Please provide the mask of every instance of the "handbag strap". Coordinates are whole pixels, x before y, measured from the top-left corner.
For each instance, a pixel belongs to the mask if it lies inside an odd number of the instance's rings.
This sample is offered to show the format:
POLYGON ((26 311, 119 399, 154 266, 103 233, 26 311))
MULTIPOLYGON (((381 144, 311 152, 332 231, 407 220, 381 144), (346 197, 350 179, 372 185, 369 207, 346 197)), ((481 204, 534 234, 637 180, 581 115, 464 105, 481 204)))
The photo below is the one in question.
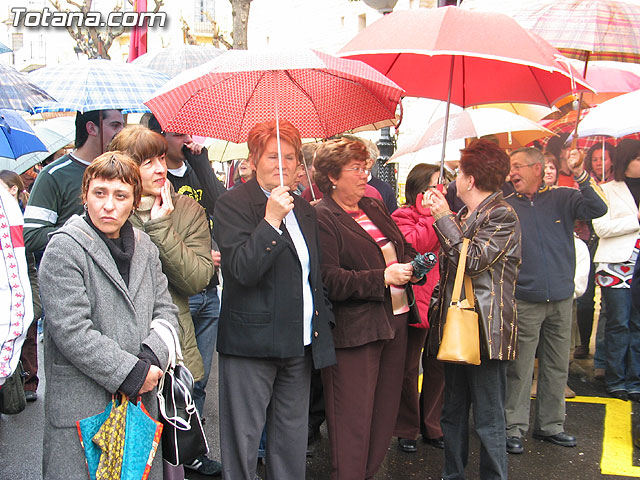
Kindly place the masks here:
POLYGON ((169 322, 164 319, 159 318, 151 321, 151 327, 160 337, 167 346, 169 354, 169 360, 167 368, 171 367, 175 367, 176 364, 183 364, 183 359, 179 339, 174 327, 169 322))
POLYGON ((470 277, 465 274, 466 261, 467 257, 468 246, 470 242, 469 238, 464 238, 460 253, 458 265, 451 300, 451 304, 456 304, 459 302, 463 283, 464 282, 465 291, 467 302, 471 308, 474 308, 475 303, 472 282, 470 277))

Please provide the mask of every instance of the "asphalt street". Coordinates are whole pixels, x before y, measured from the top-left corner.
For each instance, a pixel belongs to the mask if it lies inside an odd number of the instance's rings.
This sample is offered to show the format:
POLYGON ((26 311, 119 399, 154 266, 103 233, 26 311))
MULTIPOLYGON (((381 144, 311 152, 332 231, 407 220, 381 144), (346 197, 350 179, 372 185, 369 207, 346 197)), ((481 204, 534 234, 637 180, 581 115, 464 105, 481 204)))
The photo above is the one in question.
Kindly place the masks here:
MULTIPOLYGON (((510 479, 525 479, 572 480, 640 478, 640 453, 633 448, 631 432, 640 411, 640 406, 607 397, 602 384, 593 378, 592 359, 572 362, 569 384, 579 396, 567 404, 566 430, 578 438, 577 448, 563 448, 533 439, 529 434, 524 440, 525 454, 508 456, 510 479)), ((29 480, 41 478, 40 460, 42 448, 43 400, 39 399, 18 416, 0 416, 0 480, 29 480)), ((399 451, 394 438, 376 480, 439 479, 442 466, 442 451, 418 441, 418 453, 410 454, 399 451)), ((216 390, 217 382, 217 366, 215 362, 208 388, 210 392, 205 406, 206 430, 212 458, 219 458, 219 440, 216 390)), ((310 480, 329 479, 330 463, 326 426, 321 428, 322 438, 311 446, 306 478, 310 480)), ((467 479, 478 479, 479 447, 476 436, 472 432, 467 479)), ((188 472, 188 479, 200 480, 208 477, 188 472)), ((258 477, 265 479, 263 466, 258 466, 258 477)), ((44 395, 44 383, 41 383, 38 393, 44 395)), ((532 412, 536 402, 532 401, 532 412)))

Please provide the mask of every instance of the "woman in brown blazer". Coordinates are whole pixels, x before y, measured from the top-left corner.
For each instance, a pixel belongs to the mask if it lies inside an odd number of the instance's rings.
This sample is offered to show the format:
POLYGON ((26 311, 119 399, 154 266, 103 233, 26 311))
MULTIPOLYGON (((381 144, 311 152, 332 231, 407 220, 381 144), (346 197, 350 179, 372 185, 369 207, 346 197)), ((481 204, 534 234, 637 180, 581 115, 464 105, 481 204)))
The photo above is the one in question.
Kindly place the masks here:
POLYGON ((338 365, 323 369, 322 373, 332 460, 331 480, 372 479, 383 461, 392 436, 400 399, 407 340, 407 323, 419 316, 411 293, 405 286, 411 281, 416 281, 410 261, 417 255, 393 221, 382 202, 364 196, 368 175, 366 164, 368 153, 366 147, 358 141, 343 139, 328 141, 317 149, 314 163, 316 183, 325 196, 316 207, 319 221, 322 277, 332 303, 336 324, 333 333, 338 365))

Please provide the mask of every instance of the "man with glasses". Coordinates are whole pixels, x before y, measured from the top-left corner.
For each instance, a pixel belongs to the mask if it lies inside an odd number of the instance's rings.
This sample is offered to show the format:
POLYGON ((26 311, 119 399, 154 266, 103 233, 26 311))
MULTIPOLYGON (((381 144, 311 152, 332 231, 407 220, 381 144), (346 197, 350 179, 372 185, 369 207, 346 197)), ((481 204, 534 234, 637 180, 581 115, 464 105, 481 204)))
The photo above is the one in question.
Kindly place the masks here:
POLYGON ((518 325, 517 358, 508 365, 505 410, 507 430, 507 452, 512 453, 523 453, 522 438, 529 428, 530 393, 536 348, 539 356, 538 385, 533 437, 559 446, 574 447, 577 439, 564 431, 565 406, 564 391, 568 375, 575 265, 573 230, 575 220, 588 220, 602 216, 608 211, 601 190, 584 170, 577 149, 571 152, 568 165, 579 188, 549 187, 543 181, 545 158, 538 149, 527 147, 512 152, 510 179, 516 191, 505 199, 516 210, 522 229, 522 261, 516 287, 518 325))

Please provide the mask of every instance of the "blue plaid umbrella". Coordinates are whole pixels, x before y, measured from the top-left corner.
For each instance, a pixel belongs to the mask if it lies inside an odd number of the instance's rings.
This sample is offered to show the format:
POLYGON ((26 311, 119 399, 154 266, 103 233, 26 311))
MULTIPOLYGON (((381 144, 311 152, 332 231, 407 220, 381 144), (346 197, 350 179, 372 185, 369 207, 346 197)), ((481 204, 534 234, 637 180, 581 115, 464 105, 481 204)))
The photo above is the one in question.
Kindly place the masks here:
POLYGON ((143 112, 150 111, 142 102, 148 98, 169 79, 166 75, 143 67, 101 59, 96 59, 44 67, 29 74, 29 79, 55 97, 57 102, 40 103, 34 109, 35 113, 62 111, 84 111, 118 109, 124 113, 143 112))
POLYGON ((17 159, 21 156, 32 152, 41 151, 46 151, 46 147, 27 123, 16 111, 10 110, 0 109, 0 156, 17 159))
POLYGON ((209 61, 221 54, 223 50, 214 47, 210 45, 182 45, 172 46, 142 55, 131 62, 134 65, 149 68, 167 75, 171 78, 188 69, 193 68, 209 61))
POLYGON ((2 43, 0 43, 0 54, 10 52, 12 51, 12 49, 2 43))
POLYGON ((26 75, 19 72, 12 67, 6 64, 0 63, 0 108, 29 111, 32 111, 32 107, 37 104, 48 101, 56 101, 49 94, 36 85, 30 82, 26 75))

